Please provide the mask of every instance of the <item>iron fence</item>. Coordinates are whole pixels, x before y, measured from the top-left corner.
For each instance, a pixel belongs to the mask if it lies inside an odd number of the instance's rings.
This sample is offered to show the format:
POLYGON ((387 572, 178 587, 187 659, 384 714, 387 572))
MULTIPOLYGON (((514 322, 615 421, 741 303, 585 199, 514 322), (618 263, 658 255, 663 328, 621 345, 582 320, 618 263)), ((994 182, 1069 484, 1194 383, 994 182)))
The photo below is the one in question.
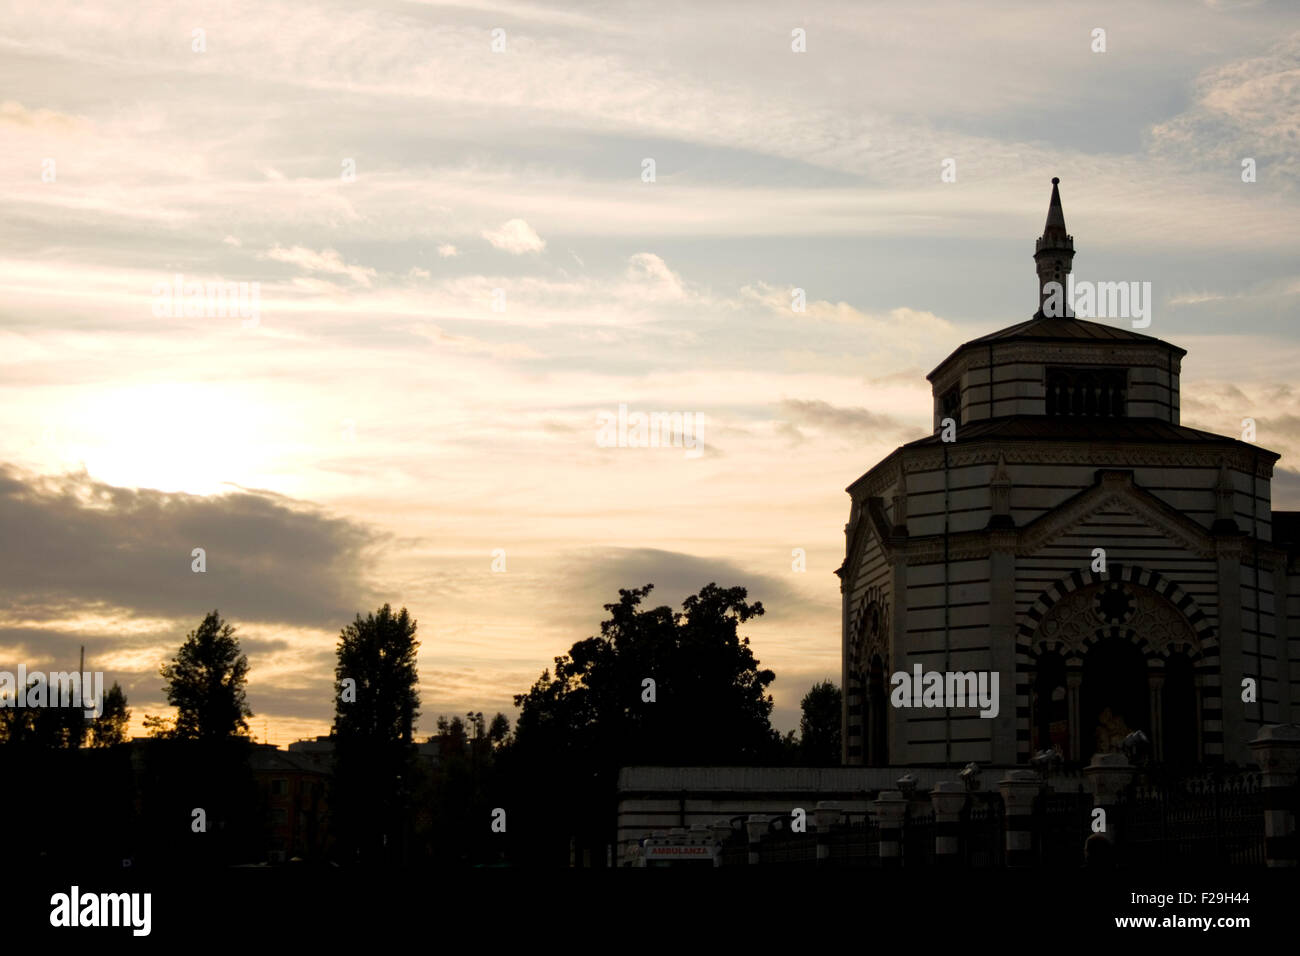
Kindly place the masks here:
POLYGON ((1112 811, 1125 864, 1135 867, 1181 865, 1208 866, 1248 866, 1265 864, 1263 803, 1257 774, 1243 774, 1225 778, 1205 777, 1179 781, 1158 781, 1137 784, 1123 795, 1112 811))

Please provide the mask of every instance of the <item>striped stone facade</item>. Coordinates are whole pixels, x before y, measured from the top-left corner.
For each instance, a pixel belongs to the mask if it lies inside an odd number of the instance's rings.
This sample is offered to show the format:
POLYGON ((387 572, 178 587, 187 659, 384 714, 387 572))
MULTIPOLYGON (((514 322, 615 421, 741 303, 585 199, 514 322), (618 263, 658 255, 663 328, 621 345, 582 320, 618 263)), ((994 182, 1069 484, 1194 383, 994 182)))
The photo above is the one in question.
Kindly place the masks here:
MULTIPOLYGON (((850 486, 851 505, 841 577, 845 763, 866 766, 1017 765, 1053 745, 1073 764, 1115 747, 1112 735, 1142 729, 1157 760, 1250 762, 1247 742, 1262 724, 1286 723, 1300 714, 1300 603, 1294 542, 1274 540, 1270 482, 1278 455, 1247 442, 1183 427, 1179 423, 1179 369, 1184 350, 1119 326, 1040 314, 1029 321, 961 346, 932 373, 935 434, 901 447, 850 486), (920 665, 925 672, 986 671, 999 674, 998 715, 981 718, 976 708, 893 708, 890 676, 920 665), (1255 700, 1243 701, 1243 679, 1255 682, 1255 700)), ((1053 188, 1053 211, 1060 237, 1048 249, 1073 251, 1053 188)), ((1060 268, 1039 263, 1040 275, 1069 273, 1069 257, 1060 268)), ((1295 515, 1280 513, 1288 529, 1295 515)))

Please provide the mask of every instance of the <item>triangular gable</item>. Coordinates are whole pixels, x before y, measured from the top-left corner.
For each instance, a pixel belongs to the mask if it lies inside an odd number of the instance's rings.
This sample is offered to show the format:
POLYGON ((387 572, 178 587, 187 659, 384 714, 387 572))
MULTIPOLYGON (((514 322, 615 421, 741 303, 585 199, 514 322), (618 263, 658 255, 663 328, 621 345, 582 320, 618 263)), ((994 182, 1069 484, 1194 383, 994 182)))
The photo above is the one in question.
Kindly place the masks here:
POLYGON ((1083 523, 1094 514, 1119 507, 1127 510, 1189 551, 1208 557, 1215 555, 1215 539, 1205 528, 1151 493, 1134 484, 1132 471, 1100 470, 1095 484, 1022 527, 1017 546, 1017 554, 1028 555, 1040 550, 1051 541, 1083 523))

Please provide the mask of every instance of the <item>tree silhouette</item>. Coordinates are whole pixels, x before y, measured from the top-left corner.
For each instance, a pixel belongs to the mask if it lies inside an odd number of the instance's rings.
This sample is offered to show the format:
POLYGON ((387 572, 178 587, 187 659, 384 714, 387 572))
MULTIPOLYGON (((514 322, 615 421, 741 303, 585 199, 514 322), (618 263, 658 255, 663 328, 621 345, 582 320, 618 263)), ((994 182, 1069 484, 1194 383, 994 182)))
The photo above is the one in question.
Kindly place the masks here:
POLYGON ((511 731, 509 719, 504 713, 498 712, 494 717, 489 727, 487 735, 495 749, 509 744, 511 731))
POLYGON ((81 706, 61 706, 59 691, 45 682, 44 677, 28 679, 26 690, 28 704, 21 707, 17 705, 17 694, 6 707, 0 708, 0 740, 8 744, 48 749, 79 749, 85 741, 88 724, 81 706), (39 698, 46 703, 31 703, 39 698))
POLYGON ((416 623, 404 607, 396 615, 388 603, 377 611, 355 621, 342 630, 336 652, 335 715, 333 734, 335 739, 334 808, 340 844, 348 856, 365 860, 400 857, 406 845, 403 811, 415 784, 412 765, 414 724, 419 710, 416 623))
POLYGON ((712 582, 684 601, 681 613, 664 606, 642 610, 641 603, 654 586, 620 590, 618 603, 605 605, 610 618, 601 624, 601 635, 578 642, 535 682, 529 691, 514 698, 521 710, 507 759, 517 785, 532 792, 522 803, 537 814, 537 839, 545 840, 546 818, 563 828, 598 859, 603 859, 603 843, 613 842, 605 823, 613 818, 612 802, 618 768, 635 764, 700 765, 764 764, 781 759, 780 737, 769 724, 773 701, 765 691, 776 675, 760 668, 738 626, 763 613, 761 602, 748 603, 744 587, 720 588, 712 582), (528 783, 545 779, 545 788, 528 783))
POLYGON ((90 727, 92 746, 102 748, 125 742, 131 712, 127 707, 127 699, 119 684, 115 681, 111 688, 105 693, 102 714, 93 720, 90 727))
POLYGON ((163 718, 147 716, 145 722, 157 736, 169 736, 179 739, 211 741, 248 734, 247 718, 252 716, 245 697, 248 668, 247 658, 241 653, 234 627, 222 621, 215 609, 208 614, 198 628, 190 633, 172 661, 161 667, 160 674, 167 682, 166 692, 169 703, 178 708, 174 726, 168 729, 163 718))
POLYGON ((841 718, 842 698, 840 689, 828 679, 813 686, 801 701, 802 715, 800 725, 799 757, 801 763, 808 766, 831 766, 840 764, 841 750, 841 718))

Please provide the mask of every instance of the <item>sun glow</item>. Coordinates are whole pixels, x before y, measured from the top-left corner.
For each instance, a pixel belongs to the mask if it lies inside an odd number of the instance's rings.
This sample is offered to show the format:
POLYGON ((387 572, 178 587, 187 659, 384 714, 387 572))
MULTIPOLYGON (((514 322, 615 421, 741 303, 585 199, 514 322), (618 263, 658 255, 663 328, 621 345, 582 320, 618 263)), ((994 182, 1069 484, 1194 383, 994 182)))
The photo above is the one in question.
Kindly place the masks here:
POLYGON ((63 417, 64 427, 58 452, 65 464, 81 464, 93 478, 113 485, 197 494, 210 494, 229 489, 229 484, 256 485, 258 475, 265 474, 274 446, 266 439, 266 408, 236 388, 198 384, 163 383, 108 389, 63 417))

